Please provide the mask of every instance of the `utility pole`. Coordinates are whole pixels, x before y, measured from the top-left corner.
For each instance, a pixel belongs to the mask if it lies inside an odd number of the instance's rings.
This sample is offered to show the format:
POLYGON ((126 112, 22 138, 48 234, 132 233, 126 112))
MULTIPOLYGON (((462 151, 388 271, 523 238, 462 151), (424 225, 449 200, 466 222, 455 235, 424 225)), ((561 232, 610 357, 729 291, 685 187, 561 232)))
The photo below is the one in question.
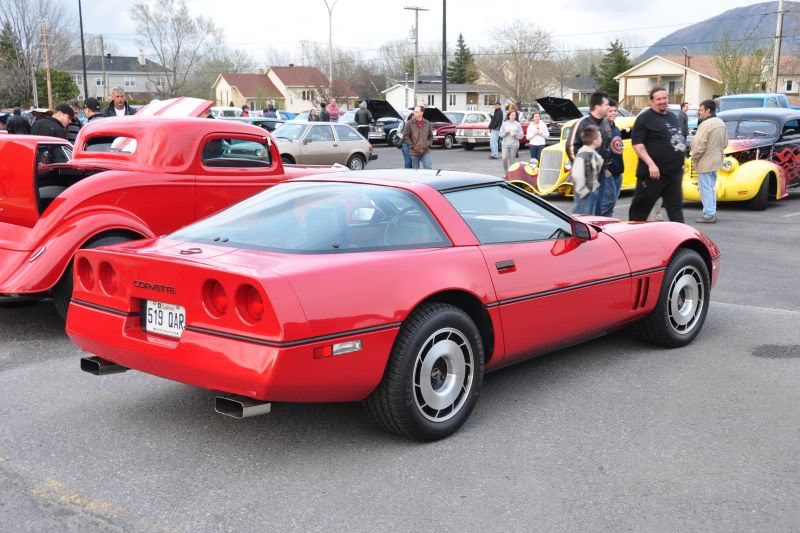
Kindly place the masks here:
POLYGON ((771 92, 775 93, 778 89, 778 83, 782 34, 784 11, 784 0, 779 0, 777 18, 777 24, 775 38, 773 62, 773 68, 771 84, 771 92))
POLYGON ((47 84, 48 106, 49 109, 53 109, 54 105, 53 102, 50 67, 49 56, 49 47, 47 31, 47 27, 44 20, 41 25, 41 30, 43 41, 45 59, 46 79, 47 84))
POLYGON ((419 13, 421 11, 430 11, 428 9, 417 7, 405 7, 404 10, 415 11, 414 39, 415 43, 414 62, 414 71, 413 73, 414 89, 413 93, 414 99, 413 107, 416 107, 418 104, 416 96, 417 96, 418 77, 419 33, 418 29, 419 13))
POLYGON ((79 14, 79 20, 80 34, 81 46, 82 68, 83 76, 84 96, 84 100, 89 97, 88 92, 88 85, 86 67, 86 60, 84 40, 84 36, 82 18, 82 13, 81 0, 78 0, 79 14))
POLYGON ((36 79, 35 64, 33 57, 33 51, 31 48, 30 61, 31 71, 31 75, 33 94, 33 105, 35 108, 39 108, 38 91, 37 83, 36 79))
POLYGON ((332 0, 329 4, 329 0, 323 0, 325 4, 329 14, 329 67, 328 71, 330 96, 333 96, 333 71, 332 69, 333 61, 332 28, 332 12, 338 0, 332 0))
POLYGON ((101 77, 103 85, 103 100, 105 101, 107 97, 107 84, 105 64, 105 60, 104 41, 102 33, 100 36, 101 66, 101 73, 102 71, 101 77))
POLYGON ((446 6, 447 0, 443 0, 442 31, 442 111, 447 111, 447 45, 446 6))

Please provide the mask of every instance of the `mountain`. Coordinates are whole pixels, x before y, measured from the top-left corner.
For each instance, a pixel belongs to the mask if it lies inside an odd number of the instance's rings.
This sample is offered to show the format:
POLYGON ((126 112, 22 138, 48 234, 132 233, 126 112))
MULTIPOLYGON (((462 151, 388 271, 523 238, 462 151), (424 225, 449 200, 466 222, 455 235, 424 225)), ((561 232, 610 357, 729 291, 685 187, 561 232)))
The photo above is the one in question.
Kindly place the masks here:
MULTIPOLYGON (((688 53, 693 56, 713 54, 726 32, 733 44, 740 44, 748 47, 751 43, 758 47, 771 47, 774 40, 777 21, 778 1, 759 3, 726 11, 718 15, 674 32, 656 42, 640 56, 639 60, 655 55, 675 54, 682 55, 684 46, 688 49, 688 53)), ((781 48, 781 55, 800 55, 800 2, 784 2, 783 38, 781 48)))

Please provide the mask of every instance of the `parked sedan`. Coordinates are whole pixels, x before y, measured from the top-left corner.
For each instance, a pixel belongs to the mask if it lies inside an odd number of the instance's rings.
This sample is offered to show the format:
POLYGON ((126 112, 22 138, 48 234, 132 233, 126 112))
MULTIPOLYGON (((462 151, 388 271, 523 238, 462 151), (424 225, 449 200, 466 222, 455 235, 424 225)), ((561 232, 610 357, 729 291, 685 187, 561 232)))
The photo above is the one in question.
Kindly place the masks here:
MULTIPOLYGON (((603 217, 574 217, 496 177, 449 171, 384 170, 335 174, 282 183, 219 214, 158 239, 97 250, 79 250, 76 259, 76 293, 67 326, 69 337, 82 349, 95 355, 81 359, 81 369, 99 376, 133 369, 217 392, 216 411, 239 418, 270 412, 272 402, 363 402, 371 419, 386 430, 414 440, 431 441, 448 437, 465 423, 480 397, 484 373, 629 326, 645 342, 669 348, 686 346, 701 332, 719 270, 719 249, 703 233, 687 225, 670 222, 631 224, 603 217)), ((518 406, 512 402, 491 411, 512 417, 518 406)), ((126 387, 130 381, 104 382, 104 387, 126 387)), ((558 386, 575 387, 574 380, 564 380, 558 386)))
POLYGON ((233 121, 251 124, 262 128, 267 131, 272 132, 286 122, 277 118, 259 117, 220 117, 220 119, 233 121))
POLYGON ((353 170, 362 170, 368 162, 378 158, 369 142, 362 137, 355 128, 347 124, 319 122, 311 122, 294 120, 286 123, 274 132, 281 158, 284 164, 342 164, 353 170))

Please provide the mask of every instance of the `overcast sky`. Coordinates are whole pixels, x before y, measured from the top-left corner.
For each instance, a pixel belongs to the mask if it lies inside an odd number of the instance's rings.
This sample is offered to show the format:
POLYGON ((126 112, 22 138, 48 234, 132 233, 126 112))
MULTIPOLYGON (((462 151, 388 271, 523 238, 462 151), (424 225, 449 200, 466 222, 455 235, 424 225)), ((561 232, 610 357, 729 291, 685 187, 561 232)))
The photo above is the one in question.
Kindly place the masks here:
MULTIPOLYGON (((568 49, 601 48, 616 37, 636 46, 645 46, 682 27, 708 18, 732 8, 757 3, 750 0, 599 0, 448 0, 448 41, 454 41, 460 31, 473 50, 491 39, 493 28, 520 20, 530 20, 552 33, 558 42, 568 49)), ((304 40, 328 43, 328 13, 322 0, 192 0, 188 4, 192 12, 212 18, 224 30, 227 43, 250 53, 259 64, 264 62, 266 47, 282 48, 299 58, 298 42, 304 40)), ((381 44, 389 40, 407 38, 413 23, 413 12, 404 10, 405 5, 431 9, 420 13, 420 43, 440 42, 442 27, 442 0, 338 0, 333 12, 333 39, 336 46, 361 50, 370 57, 381 44)), ((83 0, 84 33, 102 34, 125 55, 136 55, 135 28, 129 16, 129 10, 136 0, 83 0)))

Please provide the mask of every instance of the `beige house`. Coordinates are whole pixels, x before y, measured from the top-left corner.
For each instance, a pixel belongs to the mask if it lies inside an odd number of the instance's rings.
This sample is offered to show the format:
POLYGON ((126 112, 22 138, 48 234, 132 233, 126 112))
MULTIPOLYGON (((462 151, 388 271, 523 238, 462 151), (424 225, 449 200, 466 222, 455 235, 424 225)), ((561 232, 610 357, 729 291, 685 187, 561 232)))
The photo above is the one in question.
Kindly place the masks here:
POLYGON ((216 105, 240 107, 246 104, 253 110, 264 110, 268 103, 273 103, 277 109, 283 108, 284 99, 282 94, 266 75, 259 74, 225 73, 219 75, 212 86, 216 101, 216 105))
POLYGON ((723 95, 723 86, 712 56, 701 56, 689 57, 685 65, 683 56, 660 56, 656 55, 647 59, 615 77, 619 82, 620 105, 635 112, 649 105, 649 91, 658 85, 667 89, 671 103, 687 102, 692 106, 698 106, 701 101, 723 95))

